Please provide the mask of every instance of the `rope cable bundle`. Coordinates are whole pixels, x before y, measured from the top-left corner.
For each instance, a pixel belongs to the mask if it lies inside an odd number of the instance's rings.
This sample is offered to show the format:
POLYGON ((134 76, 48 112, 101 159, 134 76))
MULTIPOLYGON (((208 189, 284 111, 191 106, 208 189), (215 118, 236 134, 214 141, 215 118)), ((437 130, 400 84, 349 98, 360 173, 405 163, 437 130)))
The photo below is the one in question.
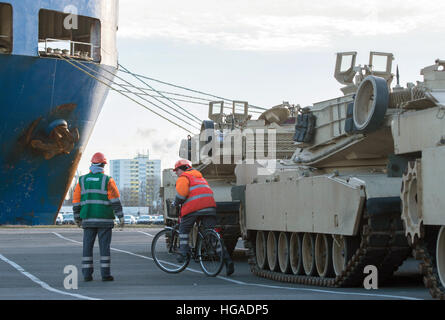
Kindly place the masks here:
MULTIPOLYGON (((143 87, 138 86, 97 64, 94 65, 101 70, 98 71, 75 59, 61 55, 57 56, 74 67, 107 87, 148 110, 165 120, 189 133, 196 130, 199 130, 202 120, 194 114, 177 103, 175 101, 199 105, 208 106, 208 103, 200 102, 201 101, 213 102, 214 100, 208 98, 216 98, 220 99, 224 102, 233 102, 234 100, 224 98, 214 95, 191 89, 141 75, 131 72, 126 68, 120 64, 118 71, 131 76, 143 84, 143 87), (167 91, 162 91, 156 89, 142 79, 149 80, 180 89, 200 94, 200 97, 167 91), (176 119, 172 119, 151 108, 145 104, 147 103, 176 119), (112 78, 106 77, 101 71, 111 74, 112 78), (175 98, 170 96, 182 97, 196 100, 190 100, 175 98), (131 94, 145 102, 138 101, 135 97, 130 97, 131 94), (119 79, 121 83, 115 82, 115 78, 119 79), (146 98, 154 99, 156 102, 151 101, 146 98), (166 110, 164 106, 168 108, 173 111, 166 110), (164 107, 159 105, 157 103, 162 104, 164 107)), ((266 110, 265 108, 249 105, 252 108, 257 110, 251 110, 252 113, 263 113, 259 110, 266 110)), ((224 109, 233 109, 230 107, 224 107, 224 109)))

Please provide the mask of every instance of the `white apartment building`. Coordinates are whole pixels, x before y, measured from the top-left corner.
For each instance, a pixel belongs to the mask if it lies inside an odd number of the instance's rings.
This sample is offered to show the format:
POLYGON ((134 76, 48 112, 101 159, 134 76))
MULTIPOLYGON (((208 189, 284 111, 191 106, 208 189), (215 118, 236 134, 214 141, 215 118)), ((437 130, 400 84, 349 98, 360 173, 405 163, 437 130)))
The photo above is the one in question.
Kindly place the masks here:
POLYGON ((159 191, 161 186, 161 160, 150 160, 148 154, 138 154, 134 159, 124 159, 110 160, 110 174, 116 182, 118 188, 121 194, 121 201, 124 206, 146 206, 155 209, 161 204, 159 191))

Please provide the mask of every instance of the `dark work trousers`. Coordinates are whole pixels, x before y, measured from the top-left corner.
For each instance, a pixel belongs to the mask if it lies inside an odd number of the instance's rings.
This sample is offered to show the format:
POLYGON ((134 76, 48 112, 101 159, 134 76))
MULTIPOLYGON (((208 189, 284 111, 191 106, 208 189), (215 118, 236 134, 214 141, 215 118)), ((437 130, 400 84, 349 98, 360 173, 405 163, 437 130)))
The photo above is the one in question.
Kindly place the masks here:
POLYGON ((100 258, 101 274, 102 278, 110 276, 110 267, 111 261, 110 248, 112 233, 112 228, 99 228, 90 227, 84 228, 83 239, 83 248, 82 267, 82 271, 84 278, 87 277, 92 276, 94 268, 93 267, 93 249, 96 236, 97 234, 99 242, 100 258))
MULTIPOLYGON (((216 224, 217 219, 215 215, 205 214, 197 214, 191 213, 182 217, 180 223, 179 227, 180 247, 180 253, 185 256, 190 250, 189 243, 189 235, 192 228, 195 222, 200 218, 205 229, 213 229, 216 224)), ((224 252, 224 261, 231 261, 230 256, 224 246, 223 248, 224 252)))

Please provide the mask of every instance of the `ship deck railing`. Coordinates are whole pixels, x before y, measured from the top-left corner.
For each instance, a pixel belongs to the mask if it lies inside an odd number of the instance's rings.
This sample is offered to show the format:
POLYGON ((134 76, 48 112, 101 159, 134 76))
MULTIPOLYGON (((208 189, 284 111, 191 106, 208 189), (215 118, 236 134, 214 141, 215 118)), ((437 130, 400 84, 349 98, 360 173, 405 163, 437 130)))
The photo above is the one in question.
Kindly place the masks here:
POLYGON ((39 47, 38 51, 40 56, 55 57, 60 55, 67 56, 72 58, 86 60, 91 61, 95 61, 94 57, 95 49, 101 47, 95 46, 91 43, 60 39, 48 38, 46 39, 39 39, 39 47), (81 45, 90 47, 90 51, 84 51, 76 50, 76 45, 81 45), (54 48, 48 47, 49 43, 57 43, 62 47, 54 48))

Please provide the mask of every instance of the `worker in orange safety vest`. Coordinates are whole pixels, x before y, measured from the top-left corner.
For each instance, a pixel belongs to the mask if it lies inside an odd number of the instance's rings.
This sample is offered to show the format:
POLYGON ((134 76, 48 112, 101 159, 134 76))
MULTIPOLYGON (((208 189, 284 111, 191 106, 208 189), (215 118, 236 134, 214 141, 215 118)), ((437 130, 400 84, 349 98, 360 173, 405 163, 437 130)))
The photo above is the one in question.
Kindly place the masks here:
MULTIPOLYGON (((176 206, 182 204, 180 215, 179 235, 180 239, 180 251, 182 255, 177 260, 182 263, 189 251, 189 233, 194 224, 197 219, 201 219, 203 224, 206 229, 213 229, 216 224, 216 203, 213 196, 213 192, 208 183, 203 177, 201 173, 197 170, 193 169, 190 161, 183 159, 179 159, 175 165, 174 170, 178 178, 176 182, 176 189, 177 193, 174 201, 171 205, 176 206)), ((234 271, 234 264, 225 248, 223 248, 224 252, 224 260, 226 268, 226 274, 231 275, 234 271)))

